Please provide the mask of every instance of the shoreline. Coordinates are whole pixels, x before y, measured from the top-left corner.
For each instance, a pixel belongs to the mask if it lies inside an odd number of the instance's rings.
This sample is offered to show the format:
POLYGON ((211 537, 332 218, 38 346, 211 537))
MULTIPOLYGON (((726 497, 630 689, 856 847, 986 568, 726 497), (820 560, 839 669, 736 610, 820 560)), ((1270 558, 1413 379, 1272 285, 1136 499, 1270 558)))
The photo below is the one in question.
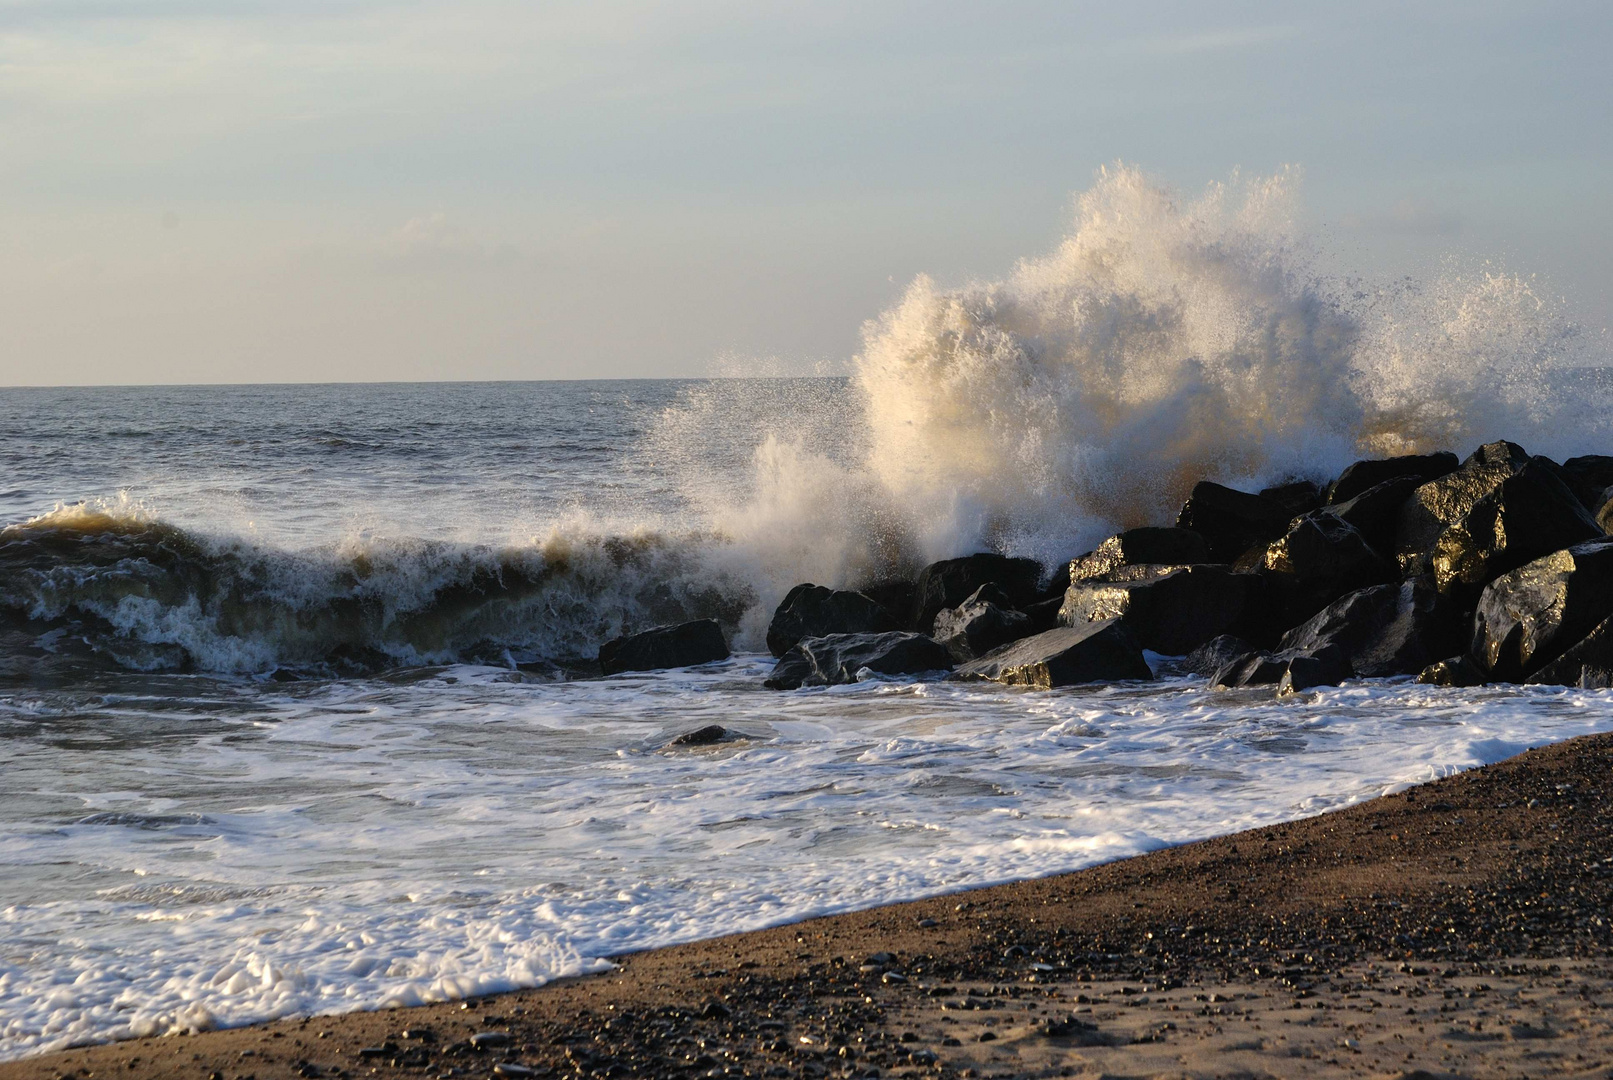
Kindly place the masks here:
POLYGON ((1202 841, 1076 871, 616 957, 617 969, 472 1001, 281 1021, 192 1035, 130 1040, 0 1062, 0 1080, 99 1076, 258 1079, 298 1076, 892 1076, 1229 1075, 1385 1076, 1421 1068, 1436 1076, 1613 1075, 1613 945, 1613 734, 1584 736, 1320 816, 1202 841))

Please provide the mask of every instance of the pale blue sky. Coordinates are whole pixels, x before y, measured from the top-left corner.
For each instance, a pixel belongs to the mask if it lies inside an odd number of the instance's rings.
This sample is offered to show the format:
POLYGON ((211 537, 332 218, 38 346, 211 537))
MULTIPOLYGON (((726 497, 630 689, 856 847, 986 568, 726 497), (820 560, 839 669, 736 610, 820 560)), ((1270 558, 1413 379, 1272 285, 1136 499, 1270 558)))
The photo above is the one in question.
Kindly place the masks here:
POLYGON ((1123 159, 1191 195, 1229 174, 1301 166, 1309 222, 1340 267, 1418 275, 1447 252, 1536 274, 1595 330, 1613 323, 1613 77, 1613 9, 1605 3, 1114 4, 1060 3, 514 3, 357 0, 0 0, 0 383, 587 377, 800 370, 847 360, 860 331, 920 271, 946 282, 996 274, 1053 246, 1097 167, 1123 159))

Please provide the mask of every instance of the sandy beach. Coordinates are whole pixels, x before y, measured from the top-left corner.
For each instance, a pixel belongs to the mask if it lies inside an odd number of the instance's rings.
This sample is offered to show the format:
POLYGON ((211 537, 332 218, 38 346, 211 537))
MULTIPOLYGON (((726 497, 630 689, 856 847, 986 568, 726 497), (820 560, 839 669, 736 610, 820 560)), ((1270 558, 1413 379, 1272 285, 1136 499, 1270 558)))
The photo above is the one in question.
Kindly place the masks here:
POLYGON ((1609 908, 1613 847, 1607 805, 1613 736, 1589 736, 1316 818, 1180 847, 1067 875, 995 887, 618 958, 617 971, 481 1000, 392 1011, 285 1020, 260 1026, 75 1049, 0 1065, 0 1078, 187 1077, 239 1080, 321 1076, 955 1076, 964 1077, 1613 1076, 1613 1018, 1603 1004, 1613 986, 1609 908))

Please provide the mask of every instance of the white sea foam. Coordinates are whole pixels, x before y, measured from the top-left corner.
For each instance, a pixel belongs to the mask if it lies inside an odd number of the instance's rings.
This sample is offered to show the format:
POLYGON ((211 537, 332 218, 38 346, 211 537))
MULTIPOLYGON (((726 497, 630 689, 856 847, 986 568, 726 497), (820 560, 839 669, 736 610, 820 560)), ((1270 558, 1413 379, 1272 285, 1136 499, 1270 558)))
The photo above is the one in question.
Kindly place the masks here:
POLYGON ((1279 701, 1262 692, 1209 692, 1181 682, 1047 693, 948 683, 869 683, 782 696, 757 689, 767 661, 745 656, 708 669, 560 685, 513 682, 497 669, 457 668, 421 683, 351 682, 255 691, 197 680, 167 681, 147 696, 0 698, 10 815, 0 834, 7 857, 7 904, 0 916, 0 1056, 12 1057, 89 1040, 463 997, 598 969, 609 954, 1077 867, 1182 841, 1314 813, 1573 735, 1613 728, 1607 693, 1538 688, 1453 691, 1401 682, 1359 683, 1279 701), (755 737, 702 750, 659 751, 669 736, 713 721, 755 737), (109 744, 101 754, 62 751, 85 737, 109 744))

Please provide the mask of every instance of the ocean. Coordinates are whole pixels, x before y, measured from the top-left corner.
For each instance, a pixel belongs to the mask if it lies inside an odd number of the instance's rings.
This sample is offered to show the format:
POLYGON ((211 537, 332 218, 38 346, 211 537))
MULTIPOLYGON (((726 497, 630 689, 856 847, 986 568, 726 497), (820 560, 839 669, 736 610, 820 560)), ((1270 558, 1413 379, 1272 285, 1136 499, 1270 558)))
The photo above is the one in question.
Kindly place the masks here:
POLYGON ((1326 479, 1358 456, 1513 439, 1555 457, 1613 449, 1601 355, 1519 280, 1485 275, 1375 291, 1313 275, 1244 218, 1107 212, 1147 194, 1100 188, 1065 247, 1003 280, 947 290, 923 279, 869 327, 849 375, 816 379, 48 389, 0 391, 0 1058, 114 1038, 480 995, 605 968, 612 954, 1056 871, 1320 812, 1580 734, 1613 729, 1609 693, 1548 687, 1432 688, 1397 677, 1275 698, 1270 689, 1215 691, 1155 655, 1156 681, 1041 691, 924 677, 777 693, 763 688, 767 618, 793 583, 851 586, 980 549, 1037 557, 1050 570, 1122 526, 1169 523, 1191 483, 1205 477, 1248 488, 1294 476, 1326 479), (600 643, 623 631, 696 616, 719 619, 735 655, 706 667, 600 679, 589 664, 600 643), (674 736, 716 722, 742 737, 710 747, 669 747, 674 736))

